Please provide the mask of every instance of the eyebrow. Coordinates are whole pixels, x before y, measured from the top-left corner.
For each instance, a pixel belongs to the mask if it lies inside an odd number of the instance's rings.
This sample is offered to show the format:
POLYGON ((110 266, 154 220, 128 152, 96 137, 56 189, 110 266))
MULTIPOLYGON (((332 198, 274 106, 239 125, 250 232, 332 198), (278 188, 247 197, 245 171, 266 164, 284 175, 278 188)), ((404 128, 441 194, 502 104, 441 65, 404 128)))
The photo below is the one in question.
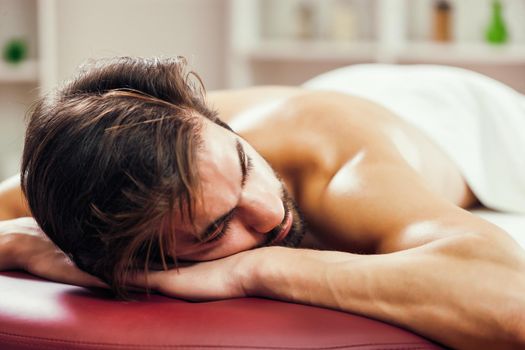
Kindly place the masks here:
MULTIPOLYGON (((242 176, 240 185, 242 190, 245 187, 246 181, 253 166, 251 157, 250 157, 245 153, 244 148, 237 137, 235 140, 236 145, 235 145, 239 161, 242 176)), ((199 241, 203 242, 207 241, 212 238, 212 235, 216 232, 216 228, 222 224, 225 223, 233 218, 233 214, 236 208, 236 206, 226 213, 222 215, 211 223, 207 227, 202 233, 198 235, 199 241)))

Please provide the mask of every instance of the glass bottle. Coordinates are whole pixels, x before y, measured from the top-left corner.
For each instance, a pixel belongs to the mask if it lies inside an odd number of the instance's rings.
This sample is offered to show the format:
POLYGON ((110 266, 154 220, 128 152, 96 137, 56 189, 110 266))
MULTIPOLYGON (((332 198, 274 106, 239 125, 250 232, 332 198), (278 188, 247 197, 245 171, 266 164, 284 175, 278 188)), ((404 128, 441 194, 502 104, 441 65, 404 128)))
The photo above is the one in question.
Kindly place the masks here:
POLYGON ((493 0, 492 5, 492 13, 491 18, 489 24, 487 28, 485 37, 487 42, 494 44, 501 44, 506 42, 508 38, 507 28, 505 22, 503 18, 502 9, 502 5, 500 0, 493 0))
POLYGON ((435 3, 434 8, 434 31, 433 36, 435 41, 446 42, 451 40, 451 6, 449 2, 445 0, 440 0, 435 3))

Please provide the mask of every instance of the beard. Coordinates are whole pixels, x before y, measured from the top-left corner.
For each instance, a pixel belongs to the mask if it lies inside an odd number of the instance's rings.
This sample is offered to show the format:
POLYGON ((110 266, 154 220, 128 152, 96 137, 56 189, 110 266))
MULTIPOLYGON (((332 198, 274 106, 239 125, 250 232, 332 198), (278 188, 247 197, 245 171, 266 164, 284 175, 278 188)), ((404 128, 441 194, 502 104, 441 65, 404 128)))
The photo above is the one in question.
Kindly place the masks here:
POLYGON ((306 225, 303 216, 295 202, 285 187, 283 181, 279 179, 282 185, 282 192, 281 197, 285 211, 285 215, 282 223, 273 229, 268 233, 264 242, 258 247, 275 246, 280 246, 294 248, 298 247, 301 243, 306 233, 306 225), (284 225, 286 224, 290 215, 292 218, 291 228, 284 239, 278 243, 272 244, 282 230, 284 225))

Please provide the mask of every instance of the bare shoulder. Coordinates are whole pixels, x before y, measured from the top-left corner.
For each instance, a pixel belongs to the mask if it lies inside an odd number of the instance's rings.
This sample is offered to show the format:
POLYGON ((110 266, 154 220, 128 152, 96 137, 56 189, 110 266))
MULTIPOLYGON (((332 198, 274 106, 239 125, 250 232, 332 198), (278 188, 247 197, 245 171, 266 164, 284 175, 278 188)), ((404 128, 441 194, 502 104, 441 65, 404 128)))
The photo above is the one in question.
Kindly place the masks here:
POLYGON ((391 113, 377 104, 361 98, 336 92, 318 91, 312 91, 301 89, 293 89, 286 94, 282 94, 273 90, 277 95, 261 98, 257 97, 258 102, 251 105, 249 109, 244 110, 231 118, 230 123, 236 131, 251 138, 261 134, 269 135, 271 132, 274 143, 278 138, 279 143, 284 142, 283 147, 293 147, 298 144, 312 152, 318 149, 331 149, 336 151, 342 158, 346 158, 364 145, 372 146, 381 144, 384 139, 384 132, 387 124, 396 122, 391 113), (378 137, 370 138, 371 134, 378 137))
POLYGON ((272 164, 294 188, 293 192, 317 237, 321 238, 324 246, 339 250, 367 252, 384 252, 410 248, 436 238, 428 232, 439 232, 443 235, 473 228, 488 228, 487 224, 476 219, 460 208, 465 182, 455 167, 449 160, 440 157, 439 150, 418 132, 383 107, 361 98, 333 92, 308 92, 288 98, 266 114, 260 122, 245 131, 248 139, 272 164), (420 151, 419 159, 428 159, 431 165, 418 167, 410 161, 405 148, 396 142, 401 134, 411 148, 420 151), (459 184, 455 189, 454 180, 459 184))
POLYGON ((264 104, 284 99, 305 93, 303 89, 297 87, 281 86, 257 86, 243 89, 223 90, 217 90, 208 92, 206 96, 206 101, 208 106, 218 111, 220 117, 224 122, 229 123, 230 121, 246 111, 264 104))

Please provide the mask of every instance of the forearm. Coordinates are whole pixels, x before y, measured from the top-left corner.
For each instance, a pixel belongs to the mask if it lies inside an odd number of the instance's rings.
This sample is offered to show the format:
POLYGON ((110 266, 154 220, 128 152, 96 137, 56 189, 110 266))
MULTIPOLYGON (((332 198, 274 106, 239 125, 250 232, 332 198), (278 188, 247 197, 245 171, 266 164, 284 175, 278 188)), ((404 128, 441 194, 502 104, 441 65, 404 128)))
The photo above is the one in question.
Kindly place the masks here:
POLYGON ((522 320, 518 319, 525 309, 525 274, 520 259, 511 261, 492 252, 485 252, 493 257, 481 261, 481 256, 472 245, 483 246, 484 242, 476 242, 477 237, 467 238, 460 237, 433 243, 419 248, 393 254, 364 256, 337 252, 321 252, 302 250, 284 250, 273 252, 272 258, 257 264, 255 282, 246 287, 248 295, 256 295, 326 307, 364 315, 396 324, 457 349, 504 348, 521 348, 519 330, 522 320), (496 260, 506 260, 502 264, 496 260))
POLYGON ((37 234, 35 231, 36 224, 32 218, 17 218, 19 219, 5 220, 0 220, 0 271, 16 269, 23 269, 23 261, 32 254, 28 253, 31 249, 33 241, 37 240, 37 234))
POLYGON ((45 236, 36 223, 33 218, 16 218, 18 219, 0 221, 0 271, 7 270, 20 269, 32 274, 49 280, 76 285, 92 287, 93 286, 107 288, 107 285, 95 277, 81 270, 59 249, 45 236))
POLYGON ((3 271, 18 268, 15 260, 15 243, 14 236, 10 234, 5 234, 0 232, 0 271, 3 271))

